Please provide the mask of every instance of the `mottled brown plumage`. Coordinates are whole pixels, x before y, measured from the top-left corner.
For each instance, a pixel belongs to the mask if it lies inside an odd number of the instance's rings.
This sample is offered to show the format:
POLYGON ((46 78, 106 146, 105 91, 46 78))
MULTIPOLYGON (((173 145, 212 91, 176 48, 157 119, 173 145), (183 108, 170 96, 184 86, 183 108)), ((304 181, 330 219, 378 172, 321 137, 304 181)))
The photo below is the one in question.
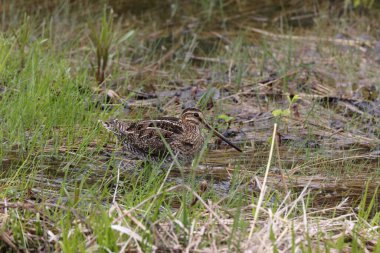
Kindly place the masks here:
POLYGON ((173 161, 168 149, 169 146, 173 153, 181 163, 188 163, 192 161, 197 153, 199 152, 204 144, 204 138, 201 129, 203 125, 234 148, 241 152, 241 150, 226 139, 219 133, 213 129, 204 121, 202 112, 195 108, 188 108, 183 111, 180 118, 170 117, 164 117, 156 119, 151 119, 128 123, 120 121, 116 119, 108 122, 103 122, 104 127, 108 130, 114 133, 123 144, 125 151, 130 153, 140 159, 150 159, 156 161, 163 159, 167 162, 173 161))

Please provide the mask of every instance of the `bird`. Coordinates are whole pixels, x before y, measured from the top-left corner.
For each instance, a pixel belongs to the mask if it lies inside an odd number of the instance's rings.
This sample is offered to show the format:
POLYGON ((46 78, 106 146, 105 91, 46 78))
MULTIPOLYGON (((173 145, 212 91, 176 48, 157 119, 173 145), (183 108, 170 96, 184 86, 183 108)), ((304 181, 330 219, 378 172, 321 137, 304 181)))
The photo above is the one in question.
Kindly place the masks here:
POLYGON ((205 138, 202 132, 203 127, 211 131, 215 135, 236 150, 242 153, 242 150, 227 139, 221 134, 213 128, 205 121, 203 113, 198 108, 188 108, 182 111, 180 117, 164 117, 153 119, 146 119, 134 122, 125 122, 115 119, 108 121, 102 123, 105 128, 117 136, 118 140, 122 142, 124 151, 131 154, 141 160, 152 160, 156 162, 163 161, 166 163, 174 161, 175 157, 180 164, 190 164, 198 153, 200 152, 205 142, 205 138))

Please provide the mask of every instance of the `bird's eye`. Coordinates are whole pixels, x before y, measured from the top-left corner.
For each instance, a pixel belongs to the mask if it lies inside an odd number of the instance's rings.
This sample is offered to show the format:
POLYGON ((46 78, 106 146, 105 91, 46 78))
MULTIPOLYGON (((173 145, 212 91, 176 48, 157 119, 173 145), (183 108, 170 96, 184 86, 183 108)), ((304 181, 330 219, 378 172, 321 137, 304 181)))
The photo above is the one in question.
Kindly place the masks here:
POLYGON ((194 116, 198 118, 199 116, 199 114, 198 113, 194 113, 194 116))

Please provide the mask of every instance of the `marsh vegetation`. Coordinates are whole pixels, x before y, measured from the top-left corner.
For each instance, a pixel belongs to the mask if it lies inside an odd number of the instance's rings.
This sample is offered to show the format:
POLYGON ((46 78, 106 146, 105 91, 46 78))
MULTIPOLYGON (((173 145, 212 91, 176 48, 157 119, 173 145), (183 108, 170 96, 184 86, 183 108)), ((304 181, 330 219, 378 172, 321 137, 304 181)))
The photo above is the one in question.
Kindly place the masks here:
POLYGON ((373 1, 226 1, 219 0, 188 1, 0 1, 1 22, 0 49, 0 158, 0 251, 29 252, 151 252, 380 252, 380 217, 378 188, 380 176, 380 26, 379 5, 373 1), (210 124, 245 151, 241 154, 208 135, 209 141, 191 167, 171 166, 161 168, 155 164, 130 161, 123 153, 121 144, 101 127, 98 121, 113 118, 135 120, 160 116, 177 116, 186 107, 200 107, 210 124))

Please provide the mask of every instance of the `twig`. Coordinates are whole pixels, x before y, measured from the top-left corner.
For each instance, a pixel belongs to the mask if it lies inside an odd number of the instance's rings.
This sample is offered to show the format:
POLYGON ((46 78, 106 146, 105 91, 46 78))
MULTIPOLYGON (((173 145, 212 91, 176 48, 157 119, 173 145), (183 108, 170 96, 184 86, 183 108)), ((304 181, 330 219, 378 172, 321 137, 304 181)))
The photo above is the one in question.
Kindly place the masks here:
POLYGON ((178 43, 175 45, 164 55, 155 63, 149 66, 148 67, 148 68, 153 67, 153 69, 157 69, 159 67, 164 63, 170 59, 180 47, 181 45, 182 44, 178 43))
POLYGON ((185 188, 195 196, 204 206, 216 219, 223 228, 224 228, 227 233, 229 233, 231 232, 229 228, 225 225, 221 219, 206 203, 192 188, 186 185, 183 185, 184 189, 185 188))
POLYGON ((249 27, 245 29, 273 38, 285 39, 289 39, 289 38, 294 40, 307 41, 315 42, 319 41, 326 42, 330 42, 335 43, 340 45, 353 46, 361 46, 366 45, 364 46, 372 47, 374 43, 374 41, 368 41, 349 39, 343 39, 327 38, 323 38, 315 36, 304 36, 288 35, 276 34, 260 29, 252 27, 249 27))
MULTIPOLYGON (((159 196, 163 194, 163 192, 159 192, 149 197, 142 201, 138 204, 130 209, 123 212, 123 214, 124 216, 121 216, 114 220, 114 222, 121 221, 119 220, 123 219, 125 215, 126 216, 128 216, 128 214, 133 212, 137 210, 137 209, 153 199, 158 197, 159 196)), ((170 192, 179 188, 183 188, 185 186, 181 185, 176 185, 164 191, 166 192, 170 192)))
POLYGON ((163 187, 166 182, 171 170, 174 165, 175 161, 173 161, 170 166, 165 176, 165 177, 158 190, 155 198, 153 198, 153 200, 150 204, 148 208, 147 208, 145 212, 145 216, 146 216, 152 207, 154 202, 155 201, 157 196, 158 196, 157 194, 161 194, 162 192, 163 187))
POLYGON ((259 212, 260 209, 262 204, 266 189, 266 184, 270 166, 273 154, 273 152, 275 141, 277 129, 277 123, 275 123, 274 126, 272 137, 271 146, 268 161, 267 165, 263 182, 262 187, 259 198, 257 206, 255 213, 253 222, 249 235, 249 240, 252 238, 253 232, 258 218, 259 212))
POLYGON ((289 191, 285 180, 285 176, 284 171, 282 167, 280 156, 280 137, 278 138, 277 139, 275 143, 276 143, 276 151, 278 164, 281 176, 281 180, 283 184, 284 188, 287 194, 289 191))
POLYGON ((15 252, 20 252, 20 251, 16 245, 14 244, 12 240, 9 236, 9 235, 4 232, 1 232, 0 235, 0 239, 6 243, 4 244, 6 244, 12 248, 15 252))
POLYGON ((121 162, 118 166, 117 171, 117 180, 114 192, 113 199, 112 203, 115 203, 116 202, 116 198, 118 187, 120 176, 120 170, 121 162))

